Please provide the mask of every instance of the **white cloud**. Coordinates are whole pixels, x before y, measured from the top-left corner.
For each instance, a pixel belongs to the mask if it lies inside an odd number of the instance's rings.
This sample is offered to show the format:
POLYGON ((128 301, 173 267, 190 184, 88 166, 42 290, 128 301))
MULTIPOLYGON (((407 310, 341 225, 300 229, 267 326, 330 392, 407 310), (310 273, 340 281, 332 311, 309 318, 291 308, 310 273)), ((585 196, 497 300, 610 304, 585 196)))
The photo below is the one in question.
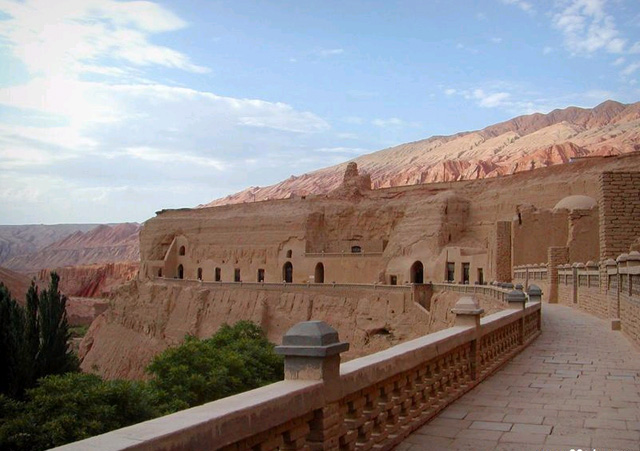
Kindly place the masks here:
POLYGON ((629 52, 630 53, 634 54, 636 53, 640 53, 640 41, 639 41, 637 42, 636 42, 630 47, 629 52))
POLYGON ((546 45, 543 49, 543 55, 547 55, 553 52, 554 51, 553 47, 547 46, 546 45))
POLYGON ((554 15, 552 21, 554 26, 564 34, 564 46, 572 53, 578 55, 588 55, 601 50, 611 53, 622 53, 626 42, 620 35, 615 23, 615 19, 605 11, 606 0, 572 0, 562 11, 554 15))
POLYGON ((28 0, 23 3, 10 0, 0 0, 0 10, 11 17, 0 22, 0 36, 9 42, 14 55, 23 61, 32 74, 61 74, 76 76, 85 72, 108 74, 120 74, 125 69, 112 67, 98 60, 109 58, 135 67, 157 65, 195 72, 207 72, 208 69, 192 63, 186 55, 167 47, 152 44, 149 39, 152 34, 177 30, 186 26, 185 22, 166 9, 154 3, 144 1, 120 2, 109 0, 73 0, 53 2, 46 0, 28 0))
POLYGON ((359 155, 366 154, 372 151, 367 149, 362 148, 340 147, 327 147, 315 149, 315 152, 334 154, 359 155))
POLYGON ((505 106, 509 100, 511 96, 508 92, 485 93, 483 89, 475 89, 470 96, 478 101, 479 106, 486 108, 493 108, 503 106, 505 106))
POLYGON ((225 170, 227 166, 225 163, 217 159, 187 154, 181 151, 173 149, 169 151, 148 147, 131 147, 124 149, 126 154, 140 160, 153 162, 166 163, 170 164, 175 163, 186 163, 201 166, 208 166, 221 171, 225 170))
POLYGON ((629 76, 636 72, 640 67, 640 63, 636 62, 638 63, 633 63, 626 66, 624 70, 620 73, 624 76, 629 76))
POLYGON ((522 0, 501 0, 502 3, 508 5, 513 5, 519 8, 523 11, 532 15, 535 11, 532 4, 526 1, 522 0))
POLYGON ((444 93, 448 96, 450 96, 456 93, 457 92, 456 89, 448 88, 449 89, 445 89, 444 93))
POLYGON ((490 39, 492 43, 498 44, 500 43, 504 40, 500 37, 493 37, 490 39))
POLYGON ((331 49, 321 49, 316 52, 316 54, 322 57, 327 57, 332 56, 339 55, 344 53, 344 49, 340 48, 333 48, 331 49))
POLYGON ((618 57, 613 63, 614 66, 618 66, 622 64, 626 61, 624 57, 618 57))
POLYGON ((410 127, 417 128, 421 126, 421 124, 417 122, 413 122, 405 121, 396 117, 388 118, 387 119, 377 118, 371 121, 371 124, 381 128, 404 127, 410 127))

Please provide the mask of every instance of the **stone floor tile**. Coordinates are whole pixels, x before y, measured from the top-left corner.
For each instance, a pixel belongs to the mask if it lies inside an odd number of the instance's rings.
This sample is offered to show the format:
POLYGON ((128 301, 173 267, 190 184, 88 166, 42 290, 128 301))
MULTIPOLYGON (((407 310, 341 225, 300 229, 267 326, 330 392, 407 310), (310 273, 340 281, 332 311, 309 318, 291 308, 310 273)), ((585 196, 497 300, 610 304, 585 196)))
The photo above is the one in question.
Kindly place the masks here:
POLYGON ((539 425, 543 423, 544 416, 540 415, 535 415, 522 414, 518 415, 506 415, 502 421, 507 422, 514 423, 537 424, 539 425))
POLYGON ((515 443, 534 444, 544 444, 547 437, 547 434, 522 433, 516 432, 505 432, 500 439, 501 442, 515 443))
POLYGON ((529 424, 523 424, 514 424, 510 432, 519 433, 543 434, 547 435, 551 434, 552 426, 547 425, 529 424))
POLYGON ((468 429, 477 429, 495 431, 509 431, 513 425, 511 423, 507 423, 484 421, 474 421, 468 429))

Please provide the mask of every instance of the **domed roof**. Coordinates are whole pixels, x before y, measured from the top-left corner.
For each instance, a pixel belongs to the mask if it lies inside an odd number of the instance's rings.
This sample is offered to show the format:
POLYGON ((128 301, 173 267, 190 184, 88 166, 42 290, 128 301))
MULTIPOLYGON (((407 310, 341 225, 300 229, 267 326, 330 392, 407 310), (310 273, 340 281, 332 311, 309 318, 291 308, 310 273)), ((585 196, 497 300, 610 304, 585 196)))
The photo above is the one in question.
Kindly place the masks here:
POLYGON ((563 198, 555 205, 554 210, 565 209, 569 210, 582 209, 590 209, 597 206, 597 201, 593 198, 589 196, 581 195, 574 195, 563 198))

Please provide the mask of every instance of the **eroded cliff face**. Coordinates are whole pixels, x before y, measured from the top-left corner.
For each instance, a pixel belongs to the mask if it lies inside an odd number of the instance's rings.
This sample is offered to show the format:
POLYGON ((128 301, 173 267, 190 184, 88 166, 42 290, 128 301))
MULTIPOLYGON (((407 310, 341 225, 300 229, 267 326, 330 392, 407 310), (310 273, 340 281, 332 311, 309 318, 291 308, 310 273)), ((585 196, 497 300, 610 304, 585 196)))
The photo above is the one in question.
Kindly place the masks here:
POLYGON ((112 263, 74 266, 42 270, 38 272, 37 281, 40 283, 46 285, 50 279, 50 273, 55 271, 60 277, 60 283, 59 287, 61 292, 68 296, 88 298, 93 297, 103 297, 108 296, 110 292, 122 284, 128 282, 138 274, 139 262, 122 262, 120 263, 112 263))
MULTIPOLYGON (((168 347, 179 345, 187 334, 203 338, 212 336, 224 322, 232 324, 240 320, 250 320, 262 326, 271 342, 280 343, 283 334, 296 323, 312 319, 325 321, 338 330, 341 339, 350 343, 352 348, 342 356, 347 360, 381 350, 410 339, 450 326, 454 320, 450 310, 460 296, 453 293, 438 294, 433 300, 431 314, 411 300, 411 294, 409 290, 361 289, 355 287, 315 290, 302 287, 288 287, 283 290, 221 286, 184 281, 168 282, 133 281, 118 290, 111 299, 111 308, 95 320, 80 347, 83 370, 98 373, 107 378, 121 378, 136 379, 145 377, 144 369, 154 356, 168 347)), ((488 314, 505 307, 494 300, 483 299, 482 304, 488 314)))

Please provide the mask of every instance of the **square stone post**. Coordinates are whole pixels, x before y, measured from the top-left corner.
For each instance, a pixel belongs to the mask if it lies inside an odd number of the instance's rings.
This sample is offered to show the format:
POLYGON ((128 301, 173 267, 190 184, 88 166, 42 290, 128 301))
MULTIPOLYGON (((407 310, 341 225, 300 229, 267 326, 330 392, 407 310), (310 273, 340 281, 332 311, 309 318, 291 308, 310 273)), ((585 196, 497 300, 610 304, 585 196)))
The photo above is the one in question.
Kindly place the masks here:
POLYGON ((515 289, 507 293, 506 300, 510 309, 518 310, 520 311, 519 332, 519 345, 524 345, 524 336, 525 332, 524 323, 525 319, 524 314, 524 310, 526 303, 527 299, 525 293, 521 290, 515 289))
POLYGON ((348 350, 349 344, 345 342, 339 342, 338 332, 323 321, 308 321, 299 323, 287 331, 283 338, 283 345, 275 347, 275 352, 284 356, 285 370, 285 380, 316 380, 324 382, 325 398, 329 401, 324 407, 314 412, 314 417, 310 423, 310 432, 308 438, 308 443, 310 451, 321 450, 338 449, 339 438, 342 432, 343 424, 337 401, 340 391, 340 353, 348 350))
POLYGON ((616 261, 612 259, 608 259, 603 262, 606 292, 606 298, 608 302, 608 311, 612 330, 620 330, 621 324, 619 314, 619 304, 620 282, 618 272, 618 265, 616 261), (615 279, 616 285, 615 290, 611 286, 611 281, 615 279))
POLYGON ((480 329, 480 318, 485 309, 480 308, 477 300, 469 296, 464 296, 459 300, 451 311, 456 315, 455 318, 454 326, 473 327, 475 330, 475 337, 471 344, 470 371, 472 380, 477 380, 480 366, 480 354, 478 348, 481 330, 480 329))

